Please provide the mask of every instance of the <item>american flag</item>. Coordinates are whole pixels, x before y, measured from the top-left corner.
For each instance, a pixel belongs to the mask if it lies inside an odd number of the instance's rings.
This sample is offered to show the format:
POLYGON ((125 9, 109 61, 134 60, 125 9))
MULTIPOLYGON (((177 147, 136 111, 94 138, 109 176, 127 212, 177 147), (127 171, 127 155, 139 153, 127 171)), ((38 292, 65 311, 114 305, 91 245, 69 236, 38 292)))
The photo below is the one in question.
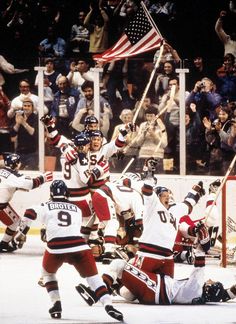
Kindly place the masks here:
POLYGON ((94 55, 93 60, 107 62, 114 60, 119 60, 153 50, 160 46, 162 38, 157 30, 152 23, 146 12, 141 4, 139 9, 136 13, 134 17, 129 23, 125 29, 124 33, 115 45, 101 54, 94 55))

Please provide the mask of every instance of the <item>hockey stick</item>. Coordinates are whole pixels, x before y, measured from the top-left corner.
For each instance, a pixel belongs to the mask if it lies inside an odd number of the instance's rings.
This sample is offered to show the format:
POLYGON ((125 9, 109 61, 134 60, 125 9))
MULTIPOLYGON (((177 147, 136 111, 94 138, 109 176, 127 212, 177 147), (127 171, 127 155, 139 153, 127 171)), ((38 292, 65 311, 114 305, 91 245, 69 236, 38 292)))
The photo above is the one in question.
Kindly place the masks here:
POLYGON ((116 182, 122 178, 122 177, 126 172, 134 161, 136 157, 132 157, 125 167, 122 172, 118 178, 117 180, 116 178, 116 182))
POLYGON ((148 84, 147 84, 142 96, 141 100, 140 101, 137 109, 135 113, 133 118, 132 123, 135 123, 138 116, 140 110, 143 104, 145 98, 150 86, 155 74, 157 68, 159 67, 160 61, 161 60, 164 49, 164 44, 162 44, 160 48, 160 53, 158 58, 156 62, 153 70, 149 79, 148 84))
POLYGON ((223 186, 224 186, 229 175, 233 168, 236 161, 236 153, 230 164, 224 177, 221 182, 221 184, 218 189, 215 196, 214 201, 212 203, 210 208, 205 217, 205 223, 208 218, 216 202, 216 199, 217 201, 219 195, 222 190, 223 186))

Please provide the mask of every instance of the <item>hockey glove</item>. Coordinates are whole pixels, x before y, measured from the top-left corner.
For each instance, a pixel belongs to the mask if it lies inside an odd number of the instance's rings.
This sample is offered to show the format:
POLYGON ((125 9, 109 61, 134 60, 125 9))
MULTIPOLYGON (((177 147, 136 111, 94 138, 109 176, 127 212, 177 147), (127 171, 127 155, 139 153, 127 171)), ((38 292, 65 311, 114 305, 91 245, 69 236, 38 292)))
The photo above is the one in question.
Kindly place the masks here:
POLYGON ((92 169, 92 173, 95 177, 97 179, 102 176, 107 172, 109 171, 109 165, 108 161, 102 161, 98 163, 97 166, 92 169))
POLYGON ((71 145, 64 144, 66 145, 62 146, 61 150, 64 155, 67 162, 71 164, 72 164, 76 163, 78 156, 78 152, 77 154, 76 148, 71 145))
POLYGON ((21 232, 17 232, 14 238, 14 240, 15 244, 16 242, 17 248, 21 249, 26 241, 26 235, 21 232))
POLYGON ((119 129, 119 131, 122 135, 124 138, 128 133, 132 132, 135 132, 136 130, 136 125, 131 123, 128 123, 126 124, 119 129))
POLYGON ((203 182, 201 181, 199 181, 197 185, 194 185, 192 189, 198 193, 199 193, 200 198, 201 197, 205 195, 205 189, 203 187, 203 182))
POLYGON ((210 249, 210 238, 208 230, 206 226, 201 222, 200 221, 197 225, 191 226, 188 229, 188 234, 195 237, 198 237, 198 241, 203 251, 206 252, 210 249))
POLYGON ((53 179, 53 173, 50 171, 48 171, 43 174, 44 182, 51 182, 53 179))

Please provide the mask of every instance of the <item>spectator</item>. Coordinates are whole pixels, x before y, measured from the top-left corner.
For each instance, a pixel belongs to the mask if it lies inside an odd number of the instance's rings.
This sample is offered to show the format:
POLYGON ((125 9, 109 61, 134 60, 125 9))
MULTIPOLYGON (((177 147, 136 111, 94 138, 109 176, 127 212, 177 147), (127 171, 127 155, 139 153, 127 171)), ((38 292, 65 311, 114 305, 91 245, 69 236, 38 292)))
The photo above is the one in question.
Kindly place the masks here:
POLYGON ((71 134, 70 125, 74 117, 79 97, 79 94, 77 90, 71 88, 68 79, 64 76, 60 76, 58 80, 58 84, 59 90, 55 93, 53 102, 52 103, 50 113, 52 116, 56 118, 56 125, 57 129, 59 129, 61 134, 65 136, 70 138, 71 134))
MULTIPOLYGON (((81 97, 78 103, 75 114, 74 118, 78 120, 77 121, 76 123, 83 124, 86 116, 94 114, 94 87, 93 82, 87 81, 85 81, 82 86, 81 88, 84 94, 84 97, 81 97)), ((106 138, 109 128, 110 128, 110 119, 111 121, 113 115, 112 112, 111 108, 107 100, 100 96, 100 118, 103 122, 103 134, 106 138)), ((75 121, 73 121, 74 125, 75 121)))
MULTIPOLYGON (((105 73, 103 80, 103 86, 107 91, 107 95, 109 103, 113 107, 116 105, 118 100, 117 95, 117 90, 121 99, 121 104, 123 108, 132 108, 133 104, 133 100, 131 98, 129 94, 128 87, 128 59, 127 59, 117 61, 113 61, 107 64, 104 68, 105 73)), ((119 110, 117 106, 116 114, 119 110)))
MULTIPOLYGON (((58 90, 58 80, 61 75, 61 73, 55 70, 55 63, 53 58, 46 58, 44 62, 46 70, 44 72, 44 78, 46 83, 52 90, 53 94, 55 94, 58 90)), ((35 80, 35 86, 38 86, 38 73, 35 80)))
POLYGON ((227 144, 231 147, 234 152, 236 153, 236 120, 234 119, 231 120, 231 125, 230 132, 229 136, 227 140, 227 144))
POLYGON ((180 111, 179 102, 180 98, 179 87, 179 81, 178 77, 174 77, 169 79, 168 84, 169 85, 168 90, 162 97, 161 101, 158 108, 159 113, 164 112, 163 119, 167 131, 168 145, 165 149, 165 157, 168 159, 173 159, 173 163, 176 169, 180 166, 178 164, 179 158, 179 122, 180 124, 179 115, 179 109, 180 111), (171 90, 172 86, 175 86, 175 92, 173 98, 170 98, 171 90))
MULTIPOLYGON (((152 106, 152 107, 156 107, 154 108, 158 109, 158 105, 152 102, 150 96, 146 96, 143 101, 143 103, 140 109, 139 110, 135 123, 138 125, 143 122, 145 121, 145 111, 152 106)), ((140 102, 141 101, 137 101, 135 105, 135 107, 132 112, 134 116, 139 106, 140 102)))
POLYGON ((138 171, 142 171, 142 167, 146 159, 150 157, 157 159, 157 172, 162 174, 163 170, 163 166, 164 150, 167 145, 167 137, 165 125, 163 123, 160 118, 156 118, 157 113, 157 109, 153 107, 149 107, 145 112, 146 121, 140 124, 140 127, 137 135, 131 142, 129 146, 123 151, 127 154, 131 148, 135 148, 135 147, 139 149, 139 153, 138 155, 139 159, 137 167, 138 171))
POLYGON ((56 33, 55 27, 51 26, 48 29, 47 37, 41 41, 40 41, 38 49, 39 51, 39 56, 41 57, 50 58, 48 57, 55 58, 61 58, 65 56, 66 44, 65 40, 62 38, 57 36, 57 31, 56 33))
MULTIPOLYGON (((54 98, 54 94, 58 91, 58 80, 61 75, 62 74, 55 70, 54 62, 53 58, 49 58, 45 60, 45 65, 46 69, 44 72, 44 103, 46 107, 50 110, 54 98)), ((35 86, 38 86, 38 73, 35 80, 35 86)))
MULTIPOLYGON (((22 79, 19 83, 19 85, 20 95, 17 96, 12 100, 10 109, 9 109, 7 114, 9 118, 13 118, 14 117, 16 112, 20 110, 22 110, 22 105, 23 101, 25 98, 29 98, 31 99, 33 103, 34 113, 36 113, 37 115, 39 108, 39 97, 36 95, 31 93, 30 90, 30 81, 29 83, 28 79, 22 79)), ((48 111, 48 110, 46 106, 43 106, 44 113, 45 115, 48 111)))
MULTIPOLYGON (((138 127, 137 125, 134 131, 127 134, 126 141, 126 149, 124 148, 120 149, 117 153, 116 155, 117 159, 113 159, 112 164, 115 169, 115 173, 116 172, 122 171, 129 161, 131 157, 136 156, 138 152, 137 153, 137 148, 133 147, 132 147, 131 143, 137 135, 138 133, 138 127), (124 151, 125 149, 125 154, 123 153, 124 151)), ((112 140, 116 139, 122 126, 126 125, 124 124, 132 123, 133 119, 133 112, 129 109, 123 109, 119 117, 123 124, 119 124, 115 126, 111 139, 112 140)))
POLYGON ((10 108, 10 101, 4 92, 2 88, 2 86, 0 86, 0 155, 4 152, 13 152, 13 145, 11 141, 10 132, 11 124, 10 120, 7 115, 7 112, 10 108))
POLYGON ((94 79, 93 72, 89 71, 90 66, 89 65, 89 61, 87 58, 83 57, 79 57, 78 59, 72 59, 70 66, 70 71, 67 75, 71 87, 77 89, 81 94, 81 88, 82 84, 86 81, 93 81, 94 79))
POLYGON ((236 99, 236 67, 235 58, 232 53, 227 53, 224 57, 224 61, 222 66, 217 70, 217 89, 219 93, 222 97, 222 101, 226 103, 226 102, 235 101, 236 99))
POLYGON ((15 123, 12 130, 11 135, 15 139, 16 145, 15 150, 18 155, 19 153, 21 157, 22 169, 33 170, 38 170, 38 120, 37 115, 33 114, 34 109, 33 102, 30 98, 24 98, 23 103, 22 110, 17 112, 15 116, 15 123))
POLYGON ((79 54, 77 53, 81 53, 84 54, 88 52, 89 48, 89 41, 90 43, 89 36, 89 31, 84 25, 85 16, 86 16, 84 11, 79 11, 76 21, 76 22, 71 28, 70 38, 70 42, 69 46, 70 48, 70 52, 73 56, 73 57, 79 54))
POLYGON ((212 79, 213 75, 213 71, 210 71, 210 63, 205 60, 202 55, 195 55, 193 58, 193 60, 189 68, 189 72, 187 75, 187 83, 186 81, 187 90, 191 91, 197 81, 202 79, 205 77, 212 79))
POLYGON ((204 78, 199 81, 197 81, 193 89, 186 99, 186 105, 190 105, 190 103, 195 103, 201 119, 206 116, 210 118, 213 121, 216 117, 216 110, 215 112, 216 107, 218 107, 221 102, 222 98, 218 92, 216 92, 216 88, 215 84, 211 80, 207 78, 204 78))
MULTIPOLYGON (((176 65, 180 62, 180 58, 176 50, 172 48, 172 46, 166 42, 164 44, 164 48, 160 62, 163 64, 164 63, 167 61, 171 61, 176 65)), ((160 54, 160 49, 158 49, 154 55, 154 63, 155 65, 156 61, 160 54)))
POLYGON ((176 72, 175 71, 175 66, 173 62, 171 61, 165 61, 163 64, 163 69, 160 69, 160 73, 158 73, 155 84, 155 90, 157 101, 159 102, 160 97, 168 90, 168 83, 169 79, 177 76, 176 72))
POLYGON ((196 109, 196 105, 192 103, 189 108, 190 109, 186 109, 185 117, 186 133, 186 161, 187 167, 186 167, 188 175, 189 174, 195 174, 197 165, 195 161, 202 158, 201 152, 201 148, 202 146, 200 134, 201 134, 201 130, 203 126, 198 113, 196 109))
POLYGON ((226 18, 227 13, 225 12, 227 11, 222 11, 220 12, 220 16, 217 20, 215 26, 215 30, 219 38, 223 44, 224 46, 224 55, 226 55, 228 53, 232 53, 236 59, 236 34, 235 32, 230 35, 226 34, 226 33, 223 28, 223 24, 226 18))
POLYGON ((232 157, 232 153, 227 143, 227 138, 230 133, 231 122, 232 110, 227 106, 221 106, 218 111, 218 118, 211 122, 208 118, 204 117, 203 119, 203 123, 206 128, 205 133, 206 140, 208 144, 209 158, 209 171, 210 175, 224 175, 229 165, 229 161, 230 161, 232 157))
POLYGON ((91 2, 90 8, 89 12, 85 18, 84 22, 84 26, 89 30, 90 34, 90 38, 89 53, 95 54, 104 52, 108 47, 108 36, 109 32, 108 28, 109 18, 102 6, 101 7, 102 0, 99 0, 99 4, 98 5, 96 1, 91 2))
MULTIPOLYGON (((28 70, 24 69, 17 69, 10 63, 1 55, 0 56, 0 70, 2 70, 6 73, 10 74, 14 74, 24 72, 28 70)), ((0 86, 4 84, 5 82, 3 75, 0 72, 0 86)))

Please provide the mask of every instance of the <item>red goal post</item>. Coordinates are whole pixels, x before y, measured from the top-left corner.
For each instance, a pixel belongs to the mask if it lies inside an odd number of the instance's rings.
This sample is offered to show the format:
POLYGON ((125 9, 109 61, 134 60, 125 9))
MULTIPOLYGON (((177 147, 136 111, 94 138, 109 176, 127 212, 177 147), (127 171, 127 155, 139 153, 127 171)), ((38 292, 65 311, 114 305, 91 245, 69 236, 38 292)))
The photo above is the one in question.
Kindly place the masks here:
POLYGON ((236 246, 236 196, 235 198, 236 190, 236 176, 228 176, 224 185, 222 189, 222 267, 226 267, 228 263, 227 256, 227 252, 229 249, 229 245, 233 245, 236 246))

